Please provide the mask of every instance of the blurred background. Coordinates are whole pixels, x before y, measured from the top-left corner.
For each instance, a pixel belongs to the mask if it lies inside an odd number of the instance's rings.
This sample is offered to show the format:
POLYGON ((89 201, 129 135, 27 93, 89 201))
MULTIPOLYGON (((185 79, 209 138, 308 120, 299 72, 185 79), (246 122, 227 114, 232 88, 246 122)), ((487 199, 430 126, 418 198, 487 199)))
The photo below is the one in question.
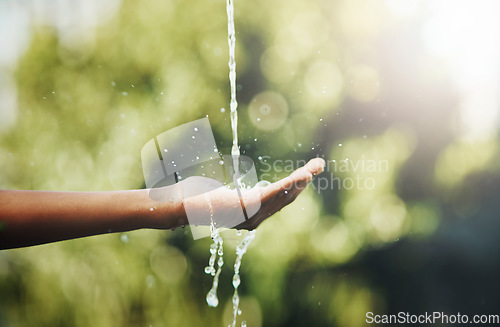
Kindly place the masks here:
MULTIPOLYGON (((242 153, 255 159, 261 179, 278 180, 308 159, 319 156, 328 161, 327 169, 295 202, 262 225, 242 262, 241 317, 250 326, 361 326, 367 314, 442 312, 449 314, 500 314, 500 219, 500 170, 499 161, 500 1, 337 0, 235 0, 237 78, 239 107, 239 139, 242 153)), ((95 191, 144 188, 140 154, 142 146, 155 135, 208 114, 220 152, 228 155, 231 143, 226 10, 224 0, 187 1, 175 0, 16 0, 0 0, 0 189, 95 191)), ((230 231, 225 233, 225 263, 219 288, 219 308, 209 308, 204 299, 213 279, 202 271, 208 262, 210 239, 193 241, 188 228, 172 231, 143 230, 0 252, 0 326, 225 326, 231 321, 232 267, 239 237, 230 231)))

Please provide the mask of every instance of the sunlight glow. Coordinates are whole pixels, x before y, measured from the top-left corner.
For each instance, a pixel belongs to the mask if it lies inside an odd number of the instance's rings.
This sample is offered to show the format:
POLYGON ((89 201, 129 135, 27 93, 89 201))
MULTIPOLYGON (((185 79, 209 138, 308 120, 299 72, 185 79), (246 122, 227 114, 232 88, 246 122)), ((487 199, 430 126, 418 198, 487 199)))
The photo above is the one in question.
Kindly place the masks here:
POLYGON ((432 1, 428 3, 429 17, 422 32, 423 40, 429 52, 446 60, 452 73, 452 78, 462 93, 461 114, 461 124, 466 136, 475 138, 489 136, 495 130, 498 118, 498 109, 499 101, 496 90, 500 84, 499 74, 500 70, 499 63, 500 45, 498 41, 500 32, 500 23, 498 19, 500 12, 500 1, 478 1, 462 0, 458 1, 444 0, 442 1, 432 1))

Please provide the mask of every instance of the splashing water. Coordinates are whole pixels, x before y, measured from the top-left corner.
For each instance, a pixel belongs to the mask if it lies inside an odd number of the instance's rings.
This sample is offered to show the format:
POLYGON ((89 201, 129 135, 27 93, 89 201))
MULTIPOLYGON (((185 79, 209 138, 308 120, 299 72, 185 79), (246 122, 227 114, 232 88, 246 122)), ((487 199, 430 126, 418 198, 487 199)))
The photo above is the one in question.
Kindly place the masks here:
POLYGON ((217 291, 219 276, 221 272, 224 263, 223 258, 223 240, 219 233, 218 229, 213 226, 215 224, 211 224, 211 235, 214 242, 211 246, 210 251, 211 255, 209 261, 209 265, 205 269, 205 273, 210 274, 214 277, 212 287, 206 296, 206 300, 209 306, 213 307, 217 307, 218 303, 217 291), (219 258, 217 262, 218 266, 217 272, 214 268, 217 254, 219 258))
MULTIPOLYGON (((235 187, 240 187, 239 182, 239 160, 240 152, 238 144, 238 140, 237 125, 238 121, 237 108, 238 104, 236 98, 236 71, 235 48, 236 39, 234 21, 234 7, 233 0, 227 0, 226 6, 228 21, 228 34, 229 60, 228 64, 229 68, 229 75, 231 94, 230 106, 231 116, 231 123, 233 142, 231 153, 233 157, 233 163, 235 174, 233 178, 235 187)), ((243 255, 246 251, 252 240, 255 238, 256 230, 254 230, 247 233, 240 245, 236 249, 236 259, 234 267, 233 286, 235 290, 233 296, 233 319, 231 327, 235 327, 236 323, 237 314, 241 314, 241 310, 239 308, 239 297, 237 289, 241 282, 239 272, 243 255)), ((242 321, 242 326, 246 326, 246 322, 242 321)))
POLYGON ((210 212, 211 223, 210 227, 211 233, 211 237, 214 243, 211 244, 210 249, 210 253, 209 264, 205 268, 205 273, 214 276, 212 287, 206 296, 206 300, 209 306, 213 307, 217 307, 219 302, 217 296, 217 292, 219 277, 224 263, 223 258, 223 240, 220 235, 219 230, 215 225, 214 220, 213 222, 214 211, 211 203, 208 194, 205 194, 205 199, 208 204, 210 212), (219 258, 217 262, 218 266, 217 272, 215 269, 215 262, 218 254, 219 258))
MULTIPOLYGON (((234 174, 233 179, 235 187, 239 188, 239 160, 240 152, 238 144, 238 138, 237 125, 238 121, 237 108, 238 104, 236 98, 236 73, 235 44, 236 40, 234 22, 234 7, 233 0, 227 0, 226 7, 228 20, 229 70, 230 90, 231 88, 230 99, 230 115, 233 141, 232 145, 231 154, 233 158, 234 174)), ((213 222, 213 208, 208 200, 211 216, 211 235, 214 242, 210 247, 210 254, 209 264, 205 269, 205 273, 214 276, 212 287, 208 293, 206 299, 209 306, 216 307, 219 302, 217 296, 217 290, 219 277, 223 264, 223 241, 218 229, 213 222), (217 272, 215 269, 215 262, 218 254, 219 258, 217 262, 218 266, 217 272)), ((243 256, 246 252, 248 247, 253 239, 255 238, 256 230, 248 232, 236 249, 236 259, 234 267, 233 283, 234 291, 232 300, 233 304, 233 320, 230 327, 235 327, 237 315, 241 315, 241 309, 239 309, 239 301, 238 288, 241 282, 239 272, 243 256)), ((244 320, 241 325, 246 327, 246 323, 244 320)), ((242 232, 238 231, 236 235, 240 236, 242 232)), ((222 108, 220 112, 225 112, 222 108)))
MULTIPOLYGON (((233 304, 233 319, 232 324, 228 327, 235 327, 236 323, 237 315, 242 313, 239 307, 239 301, 238 288, 241 282, 241 279, 239 273, 240 268, 243 255, 246 253, 248 247, 253 239, 255 238, 256 230, 252 230, 247 233, 242 241, 240 245, 237 246, 236 251, 236 258, 234 266, 234 270, 233 281, 234 292, 232 300, 233 304)), ((246 322, 242 322, 242 326, 246 326, 246 322)))

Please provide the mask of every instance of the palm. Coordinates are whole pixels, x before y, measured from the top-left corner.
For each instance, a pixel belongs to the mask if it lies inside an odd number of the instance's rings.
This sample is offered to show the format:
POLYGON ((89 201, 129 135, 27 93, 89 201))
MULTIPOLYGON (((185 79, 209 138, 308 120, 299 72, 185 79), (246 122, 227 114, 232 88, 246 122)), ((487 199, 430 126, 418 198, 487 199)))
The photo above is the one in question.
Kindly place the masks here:
POLYGON ((247 191, 242 191, 241 196, 234 190, 223 187, 220 183, 209 178, 199 177, 189 178, 182 182, 184 190, 196 190, 196 196, 187 196, 183 191, 183 205, 190 225, 209 225, 213 223, 218 227, 225 227, 251 230, 256 228, 266 219, 293 201, 315 176, 323 171, 324 159, 317 158, 310 161, 303 167, 296 170, 286 178, 264 187, 255 187, 247 191), (250 218, 244 219, 242 207, 250 218))

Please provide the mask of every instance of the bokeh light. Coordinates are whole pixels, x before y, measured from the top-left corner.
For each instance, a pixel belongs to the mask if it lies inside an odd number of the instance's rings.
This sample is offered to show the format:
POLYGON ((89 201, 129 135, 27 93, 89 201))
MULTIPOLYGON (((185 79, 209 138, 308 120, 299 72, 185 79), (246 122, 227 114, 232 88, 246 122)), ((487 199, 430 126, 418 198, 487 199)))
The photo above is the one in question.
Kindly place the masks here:
MULTIPOLYGON (((387 313, 436 311, 493 314, 499 308, 498 219, 499 165, 500 5, 499 1, 441 0, 275 0, 235 1, 237 84, 240 152, 253 158, 260 178, 275 182, 314 156, 327 160, 325 172, 314 180, 295 202, 263 223, 242 264, 241 307, 248 326, 363 326, 366 312, 387 313)), ((189 2, 178 0, 7 1, 0 1, 0 188, 60 191, 98 191, 144 188, 140 156, 142 146, 152 137, 181 124, 208 116, 221 154, 228 154, 231 146, 226 11, 224 1, 189 2)), ((224 231, 225 263, 219 288, 219 308, 209 308, 204 299, 212 281, 202 272, 208 260, 210 239, 191 241, 189 228, 172 231, 142 230, 0 252, 0 326, 222 326, 231 322, 232 301, 231 268, 239 238, 235 231, 224 231)))

